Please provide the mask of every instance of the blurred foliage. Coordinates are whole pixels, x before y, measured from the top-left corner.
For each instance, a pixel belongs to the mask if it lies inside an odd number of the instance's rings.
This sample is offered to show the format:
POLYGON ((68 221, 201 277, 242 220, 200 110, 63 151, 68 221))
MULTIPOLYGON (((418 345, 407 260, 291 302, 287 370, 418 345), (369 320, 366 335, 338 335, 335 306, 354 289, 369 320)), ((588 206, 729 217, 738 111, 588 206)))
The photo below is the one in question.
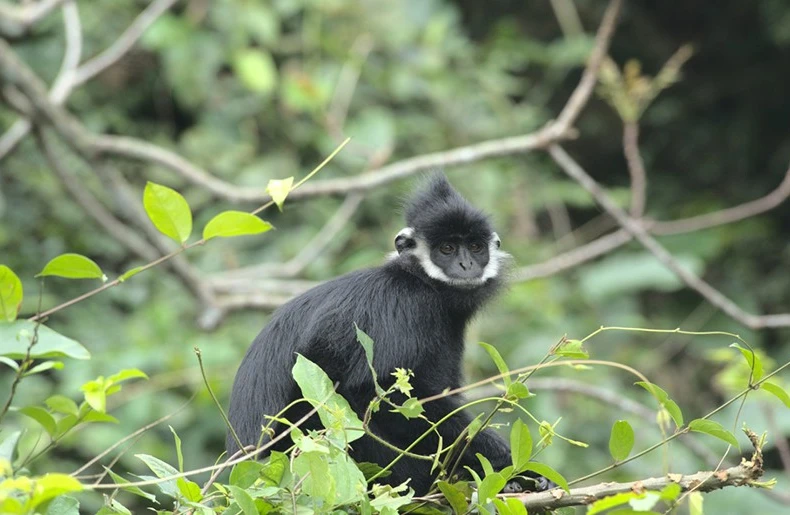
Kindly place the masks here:
MULTIPOLYGON (((348 135, 353 141, 319 177, 354 176, 379 163, 536 130, 557 114, 576 82, 593 39, 561 31, 549 2, 418 0, 371 2, 363 0, 190 0, 163 16, 126 57, 72 94, 66 106, 94 131, 135 136, 170 148, 228 182, 262 188, 272 179, 304 175, 348 135)), ((699 214, 757 198, 777 186, 790 158, 790 107, 784 85, 790 81, 790 6, 782 0, 683 3, 628 1, 610 55, 620 68, 631 58, 643 75, 655 75, 681 45, 693 44, 694 56, 683 66, 678 82, 661 93, 641 116, 641 147, 648 172, 647 215, 663 220, 699 214)), ((125 367, 143 369, 151 380, 132 384, 107 401, 119 425, 95 425, 65 439, 62 446, 34 464, 34 469, 69 472, 134 430, 167 413, 183 442, 186 468, 212 463, 224 442, 224 426, 201 382, 192 348, 200 347, 214 390, 226 400, 235 366, 267 317, 262 313, 236 313, 212 334, 198 331, 194 323, 198 305, 179 281, 161 267, 51 317, 50 326, 87 346, 93 359, 27 378, 18 395, 19 404, 39 403, 56 391, 78 400, 82 383, 125 367)), ((751 332, 711 308, 634 245, 560 276, 514 285, 471 329, 468 340, 494 343, 512 369, 537 362, 563 334, 579 338, 602 324, 736 332, 779 364, 790 359, 789 330, 751 332)), ((52 258, 67 251, 86 254, 111 277, 142 263, 96 227, 65 193, 29 136, 0 166, 0 259, 21 277, 27 294, 22 313, 35 312, 40 286, 33 276, 52 258)), ((559 211, 584 238, 603 224, 599 209, 580 187, 568 181, 543 154, 495 159, 449 170, 451 181, 476 204, 494 214, 505 247, 521 265, 540 261, 567 247, 572 240, 555 217, 559 211)), ((790 311, 790 203, 766 215, 725 227, 660 240, 686 264, 750 312, 790 311)), ((665 389, 693 419, 730 397, 733 369, 744 366, 726 338, 607 333, 589 344, 593 357, 629 363, 665 389)), ((658 427, 580 397, 542 393, 528 402, 547 421, 562 417, 561 430, 591 447, 552 445, 542 458, 571 479, 608 464, 611 423, 626 416, 636 429, 636 449, 655 441, 658 427)), ((266 212, 276 230, 259 237, 193 249, 187 258, 205 273, 292 257, 319 229, 340 203, 330 198, 285 205, 283 212, 266 212)), ((372 192, 330 249, 306 269, 305 278, 321 279, 380 262, 400 226, 399 204, 411 185, 406 180, 372 192)), ((622 122, 606 101, 595 98, 578 123, 581 137, 567 147, 625 205, 629 180, 621 150, 622 122)), ((157 166, 118 160, 114 162, 141 198, 147 180, 163 183, 185 194, 200 227, 224 208, 251 209, 252 205, 232 206, 157 166)), ((111 45, 146 2, 79 2, 87 57, 111 45)), ((60 16, 51 14, 28 38, 13 42, 15 50, 48 82, 57 74, 64 44, 60 16)), ((661 474, 667 459, 674 471, 704 468, 684 447, 674 445, 669 458, 657 453, 613 472, 613 480, 661 474)), ((708 512, 776 512, 778 506, 757 492, 740 489, 706 495, 708 512)), ((790 433, 790 414, 766 397, 766 403, 748 403, 740 415, 775 440, 790 433)), ((175 454, 169 430, 160 426, 138 439, 117 466, 144 473, 133 454, 143 452, 174 463, 175 454)), ((574 375, 649 404, 650 396, 619 372, 593 370, 574 375)), ((75 296, 96 284, 47 279, 40 301, 45 308, 75 296)), ((63 147, 60 158, 90 190, 103 191, 100 179, 63 147)), ((497 371, 482 348, 469 346, 468 377, 474 380, 497 371)), ((604 7, 601 1, 574 1, 585 30, 595 29, 604 7)), ((12 111, 0 105, 0 129, 15 120, 12 111)), ((123 199, 103 197, 108 206, 123 212, 123 199)), ((767 466, 781 468, 768 442, 767 466)), ((5 392, 11 377, 0 375, 0 392, 5 392)), ((26 428, 30 422, 19 416, 12 423, 26 428)), ((788 477, 779 473, 780 486, 787 490, 788 477)), ((734 406, 720 420, 734 420, 734 406)))

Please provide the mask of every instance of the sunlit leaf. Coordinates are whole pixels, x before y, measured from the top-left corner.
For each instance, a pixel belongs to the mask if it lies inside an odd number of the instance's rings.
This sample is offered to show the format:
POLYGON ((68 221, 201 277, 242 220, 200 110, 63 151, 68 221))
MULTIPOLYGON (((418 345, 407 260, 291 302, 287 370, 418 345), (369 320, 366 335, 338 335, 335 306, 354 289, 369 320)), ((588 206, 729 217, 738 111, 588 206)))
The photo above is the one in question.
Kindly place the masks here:
POLYGON ((162 233, 179 243, 184 243, 190 236, 192 229, 192 215, 188 203, 181 194, 170 188, 149 181, 146 185, 144 192, 143 200, 145 211, 156 228, 162 233))
POLYGON ((24 377, 37 374, 45 371, 53 369, 58 370, 62 369, 65 365, 60 361, 44 361, 34 366, 26 371, 23 376, 24 377))
POLYGON ((145 269, 145 266, 139 266, 131 269, 125 272, 118 278, 119 282, 123 282, 127 280, 133 276, 141 272, 145 269))
POLYGON ((113 384, 123 382, 133 378, 139 378, 148 379, 148 376, 143 372, 138 369, 134 368, 124 369, 108 377, 107 380, 110 384, 113 384))
POLYGON ((572 359, 589 359, 589 353, 584 349, 581 341, 579 340, 568 339, 563 341, 554 352, 555 355, 572 359))
POLYGON ((0 319, 8 322, 12 322, 16 319, 23 297, 23 287, 21 282, 17 275, 8 267, 4 265, 0 265, 0 319))
POLYGON ((74 279, 99 279, 104 282, 108 279, 97 264, 89 258, 79 254, 71 253, 66 253, 58 256, 49 261, 42 270, 36 277, 51 276, 55 276, 74 279))
POLYGON ((534 396, 529 391, 526 385, 518 381, 511 383, 507 388, 506 394, 507 398, 512 399, 523 399, 528 398, 534 396))
POLYGON ((694 419, 689 424, 689 430, 702 433, 721 439, 739 449, 739 444, 735 436, 730 432, 723 428, 723 426, 717 422, 705 419, 694 419))
POLYGON ((362 423, 345 399, 335 392, 331 381, 324 371, 314 363, 301 355, 297 355, 296 363, 293 368, 293 376, 301 390, 304 397, 317 409, 319 417, 322 423, 329 431, 330 438, 334 434, 336 439, 341 433, 346 441, 341 444, 354 441, 364 435, 362 423))
POLYGON ((272 225, 249 213, 240 211, 225 211, 217 215, 208 222, 203 231, 203 238, 206 240, 216 237, 232 237, 258 234, 266 232, 272 229, 272 225))
POLYGON ((499 473, 493 473, 485 476, 482 480, 478 489, 478 500, 479 504, 484 505, 488 503, 503 489, 506 484, 506 479, 499 473))
POLYGON ((15 359, 25 359, 29 349, 31 359, 47 359, 68 357, 75 359, 85 360, 90 358, 90 354, 87 349, 77 342, 60 334, 44 325, 40 324, 36 328, 36 323, 28 320, 17 320, 12 323, 0 323, 0 355, 15 359), (29 347, 34 336, 37 335, 36 345, 29 347))
POLYGON ((783 402, 786 407, 790 408, 790 396, 783 388, 776 384, 767 382, 761 384, 760 388, 776 396, 779 400, 783 402))
POLYGON ((274 179, 270 180, 266 188, 266 192, 270 195, 280 211, 282 211, 282 207, 285 200, 291 189, 294 179, 292 176, 285 179, 274 179))
POLYGON ((129 481, 106 467, 104 468, 113 480, 115 484, 119 485, 121 489, 141 497, 145 498, 158 505, 158 502, 155 495, 144 491, 140 488, 136 486, 123 486, 128 484, 129 481))
POLYGON ((738 343, 734 343, 729 346, 739 350, 743 356, 752 374, 752 381, 754 382, 760 380, 764 375, 764 371, 762 363, 756 352, 742 346, 738 343))
POLYGON ((564 490, 569 492, 569 487, 566 479, 556 471, 547 465, 531 461, 524 466, 524 471, 531 471, 552 481, 564 490))
POLYGON ((511 429, 510 436, 510 447, 512 462, 516 474, 523 472, 526 465, 530 460, 532 453, 533 444, 530 432, 528 427, 521 419, 516 419, 511 429))
POLYGON ((424 409, 418 399, 414 398, 408 398, 402 405, 392 410, 401 414, 408 419, 415 418, 419 417, 424 411, 424 409))
POLYGON ((277 68, 270 54, 266 51, 260 48, 249 48, 238 52, 233 56, 232 63, 233 69, 240 82, 248 89, 254 92, 262 94, 268 94, 272 92, 276 86, 277 82, 277 68))
POLYGON ((465 496, 463 492, 455 486, 445 481, 439 481, 438 486, 440 490, 445 497, 455 513, 460 514, 464 514, 468 512, 468 504, 465 496))
POLYGON ((56 419, 46 410, 37 406, 27 406, 20 409, 19 412, 25 415, 39 423, 50 436, 54 436, 56 433, 56 419))
POLYGON ((678 427, 683 426, 683 418, 682 413, 678 405, 670 399, 666 391, 652 383, 638 381, 635 384, 640 386, 652 394, 672 418, 678 427))
POLYGON ((509 374, 509 369, 497 349, 491 345, 483 342, 478 343, 486 350, 489 355, 499 371, 503 376, 503 380, 506 387, 510 385, 512 381, 509 374))
POLYGON ((243 461, 235 465, 231 471, 230 478, 230 484, 245 489, 253 485, 254 482, 261 477, 261 472, 265 465, 256 461, 243 461))
POLYGON ((29 505, 31 509, 59 496, 68 493, 81 491, 84 487, 79 481, 67 474, 55 473, 51 473, 35 478, 35 495, 31 497, 29 505))
POLYGON ((627 458, 634 446, 634 431, 630 424, 624 420, 619 420, 614 423, 611 431, 609 443, 609 447, 610 453, 615 461, 621 461, 627 458))

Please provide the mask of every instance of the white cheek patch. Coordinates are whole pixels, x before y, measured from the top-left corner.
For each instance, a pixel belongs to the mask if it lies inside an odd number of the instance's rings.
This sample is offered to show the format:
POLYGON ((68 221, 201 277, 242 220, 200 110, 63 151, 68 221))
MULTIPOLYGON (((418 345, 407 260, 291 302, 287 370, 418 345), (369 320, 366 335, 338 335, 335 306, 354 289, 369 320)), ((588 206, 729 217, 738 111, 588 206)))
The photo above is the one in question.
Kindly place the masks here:
POLYGON ((483 271, 479 281, 483 282, 498 277, 502 267, 503 262, 510 258, 510 255, 500 249, 501 241, 497 233, 493 232, 489 241, 489 261, 483 271))
MULTIPOLYGON (((489 243, 489 260, 480 277, 479 278, 463 279, 451 278, 438 266, 430 259, 430 251, 426 242, 419 238, 415 238, 416 247, 410 251, 410 254, 415 257, 426 274, 431 278, 453 286, 466 287, 470 287, 481 286, 491 279, 498 277, 502 267, 502 263, 509 258, 509 254, 499 249, 499 237, 493 232, 489 243)), ((409 234, 414 235, 413 229, 409 228, 412 232, 409 234)))

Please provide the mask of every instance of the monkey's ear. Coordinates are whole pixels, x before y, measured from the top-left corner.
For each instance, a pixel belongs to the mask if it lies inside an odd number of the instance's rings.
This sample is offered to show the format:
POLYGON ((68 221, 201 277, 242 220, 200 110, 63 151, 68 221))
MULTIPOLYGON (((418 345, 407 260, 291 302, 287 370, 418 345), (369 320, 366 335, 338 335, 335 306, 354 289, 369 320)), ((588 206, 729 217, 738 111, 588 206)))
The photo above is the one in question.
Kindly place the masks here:
POLYGON ((501 240, 497 233, 496 232, 492 232, 491 240, 495 243, 497 249, 499 249, 501 246, 501 240))
POLYGON ((416 248, 415 232, 413 228, 408 227, 401 230, 398 234, 395 239, 395 246, 396 250, 400 255, 404 250, 416 248))

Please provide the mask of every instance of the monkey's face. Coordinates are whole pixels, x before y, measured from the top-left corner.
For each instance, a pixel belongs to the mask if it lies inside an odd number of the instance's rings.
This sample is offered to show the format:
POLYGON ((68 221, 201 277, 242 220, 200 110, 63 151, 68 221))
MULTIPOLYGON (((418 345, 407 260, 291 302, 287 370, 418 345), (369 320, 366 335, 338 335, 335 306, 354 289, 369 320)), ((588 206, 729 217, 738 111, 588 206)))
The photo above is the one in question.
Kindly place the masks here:
POLYGON ((430 235, 426 238, 419 234, 412 228, 405 228, 396 237, 395 243, 398 253, 403 256, 410 256, 415 259, 425 273, 431 278, 450 285, 463 288, 472 288, 484 285, 490 280, 498 277, 507 254, 500 250, 501 242, 497 234, 493 232, 487 234, 473 233, 462 235, 446 235, 434 238, 430 235))

